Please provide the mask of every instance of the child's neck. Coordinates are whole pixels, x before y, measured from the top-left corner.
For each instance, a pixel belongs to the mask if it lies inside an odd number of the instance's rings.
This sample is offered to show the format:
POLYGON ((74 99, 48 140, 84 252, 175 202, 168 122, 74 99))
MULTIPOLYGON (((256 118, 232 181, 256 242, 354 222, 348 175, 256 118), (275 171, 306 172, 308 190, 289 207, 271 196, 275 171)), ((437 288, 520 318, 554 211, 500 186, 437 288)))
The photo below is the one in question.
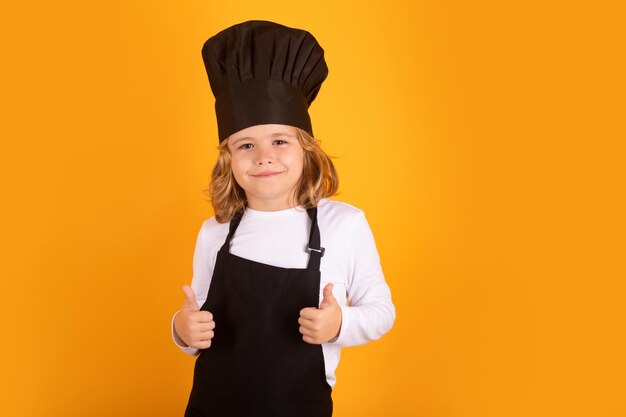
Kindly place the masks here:
POLYGON ((248 207, 254 210, 259 211, 277 211, 291 209, 296 207, 291 199, 283 200, 266 200, 252 199, 248 199, 248 207))

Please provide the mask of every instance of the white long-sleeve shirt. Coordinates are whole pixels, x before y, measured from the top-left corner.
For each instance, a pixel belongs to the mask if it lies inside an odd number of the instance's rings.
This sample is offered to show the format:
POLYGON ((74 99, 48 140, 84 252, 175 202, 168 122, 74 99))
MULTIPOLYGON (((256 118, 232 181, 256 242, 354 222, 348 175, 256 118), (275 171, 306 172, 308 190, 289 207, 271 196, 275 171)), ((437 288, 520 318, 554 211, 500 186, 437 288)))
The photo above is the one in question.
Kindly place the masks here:
MULTIPOLYGON (((391 329, 395 320, 395 308, 392 302, 390 290, 384 278, 373 235, 362 210, 349 204, 323 198, 318 204, 318 222, 321 238, 321 246, 326 249, 320 265, 321 279, 319 302, 323 300, 323 287, 333 282, 333 294, 342 309, 342 323, 339 335, 330 341, 322 344, 327 381, 332 388, 336 384, 335 371, 339 362, 341 347, 363 344, 381 337, 391 329)), ((277 211, 259 211, 247 208, 231 242, 231 253, 240 257, 283 268, 306 268, 310 255, 304 250, 309 239, 310 219, 305 209, 299 207, 277 211)), ((219 223, 212 217, 204 221, 198 235, 193 260, 193 277, 191 285, 196 295, 198 305, 202 306, 206 299, 217 255, 226 238, 229 228, 229 223, 219 223)), ((187 354, 197 355, 199 350, 187 346, 176 333, 173 324, 177 311, 172 319, 172 336, 177 346, 187 354)), ((216 322, 216 335, 219 331, 219 323, 216 322)))

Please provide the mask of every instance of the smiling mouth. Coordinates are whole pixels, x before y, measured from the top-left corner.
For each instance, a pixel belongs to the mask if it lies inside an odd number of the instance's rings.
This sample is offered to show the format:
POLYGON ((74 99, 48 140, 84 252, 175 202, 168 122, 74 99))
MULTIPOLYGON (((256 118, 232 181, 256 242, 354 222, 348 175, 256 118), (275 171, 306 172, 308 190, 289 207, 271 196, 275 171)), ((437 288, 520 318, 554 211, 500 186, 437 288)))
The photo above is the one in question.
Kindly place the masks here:
POLYGON ((283 172, 267 172, 269 173, 265 173, 254 175, 252 175, 253 177, 266 178, 275 176, 283 172))

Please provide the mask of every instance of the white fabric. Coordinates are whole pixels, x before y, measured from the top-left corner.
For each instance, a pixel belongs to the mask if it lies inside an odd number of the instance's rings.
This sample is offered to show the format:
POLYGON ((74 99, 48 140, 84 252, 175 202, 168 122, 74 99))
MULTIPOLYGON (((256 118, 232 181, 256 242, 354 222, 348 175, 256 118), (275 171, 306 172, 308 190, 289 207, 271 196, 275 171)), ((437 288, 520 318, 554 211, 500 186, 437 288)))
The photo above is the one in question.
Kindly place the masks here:
MULTIPOLYGON (((336 384, 335 371, 339 361, 341 347, 359 345, 380 338, 391 329, 395 320, 395 308, 391 299, 390 289, 385 281, 371 229, 362 210, 346 203, 323 199, 318 203, 318 222, 321 238, 321 246, 325 248, 325 253, 321 260, 321 282, 319 300, 323 300, 323 288, 329 283, 334 283, 333 294, 342 308, 342 326, 338 337, 322 345, 325 363, 327 381, 332 388, 336 384)), ((237 256, 263 263, 286 268, 306 268, 310 256, 304 249, 309 239, 310 219, 305 209, 300 207, 290 209, 268 212, 247 208, 231 243, 231 253, 237 256)), ((228 233, 229 223, 219 223, 212 217, 203 222, 198 236, 194 254, 192 287, 196 295, 199 307, 205 302, 218 252, 228 233)), ((186 345, 176 334, 173 324, 177 311, 172 319, 172 335, 177 346, 187 354, 197 355, 199 351, 186 345)), ((219 323, 216 322, 215 335, 219 335, 219 323)))

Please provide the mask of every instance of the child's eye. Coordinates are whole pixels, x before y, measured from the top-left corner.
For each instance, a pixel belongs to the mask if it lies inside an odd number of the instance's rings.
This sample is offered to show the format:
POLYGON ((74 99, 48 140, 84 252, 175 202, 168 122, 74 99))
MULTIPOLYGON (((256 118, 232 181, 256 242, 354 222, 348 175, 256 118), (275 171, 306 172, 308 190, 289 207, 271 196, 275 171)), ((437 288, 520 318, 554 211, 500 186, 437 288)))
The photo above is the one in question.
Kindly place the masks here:
POLYGON ((245 143, 238 147, 241 149, 251 149, 252 146, 254 146, 250 143, 245 143))
POLYGON ((287 141, 280 139, 274 141, 275 144, 280 145, 288 143, 287 141))

